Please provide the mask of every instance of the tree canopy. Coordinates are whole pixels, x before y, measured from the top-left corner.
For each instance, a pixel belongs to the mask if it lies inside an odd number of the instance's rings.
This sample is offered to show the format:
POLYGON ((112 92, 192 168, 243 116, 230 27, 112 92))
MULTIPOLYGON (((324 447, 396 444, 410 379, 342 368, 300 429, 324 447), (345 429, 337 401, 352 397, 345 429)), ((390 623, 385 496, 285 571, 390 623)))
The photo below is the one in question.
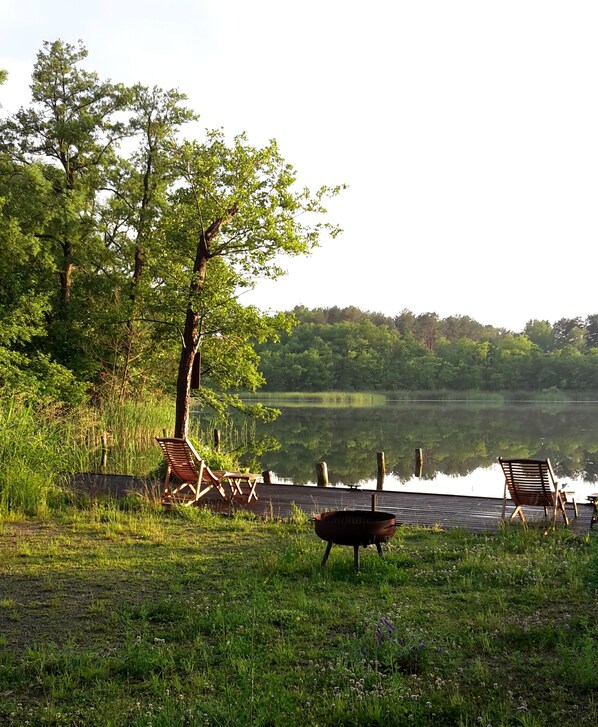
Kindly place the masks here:
POLYGON ((551 388, 598 389, 598 314, 556 321, 531 320, 520 334, 482 325, 467 315, 441 319, 434 311, 417 315, 406 309, 391 317, 350 307, 309 310, 300 306, 287 313, 266 314, 239 301, 239 294, 264 279, 281 276, 281 256, 308 254, 326 235, 335 236, 340 230, 326 219, 326 203, 343 188, 323 186, 315 191, 299 187, 295 169, 284 159, 275 140, 256 148, 243 133, 230 137, 221 129, 185 135, 199 119, 181 92, 136 84, 128 87, 86 70, 87 48, 58 40, 44 43, 33 68, 30 104, 13 114, 0 114, 0 386, 18 390, 34 401, 56 400, 71 404, 85 400, 114 402, 166 392, 177 396, 175 434, 186 434, 192 383, 202 382, 195 395, 201 403, 221 409, 231 405, 267 417, 264 408, 244 406, 238 392, 266 386, 271 390, 520 389, 551 388))
POLYGON ((177 390, 176 434, 186 433, 192 369, 196 354, 201 358, 202 397, 213 405, 224 402, 242 405, 233 392, 240 388, 253 390, 263 382, 253 344, 276 336, 291 325, 283 314, 266 315, 237 301, 239 292, 255 285, 260 278, 282 275, 278 256, 308 254, 325 232, 334 236, 339 230, 325 220, 325 201, 341 190, 324 186, 315 192, 297 187, 295 169, 283 159, 275 140, 261 148, 252 146, 243 133, 229 141, 223 130, 209 130, 200 138, 184 138, 184 125, 197 119, 180 92, 137 85, 130 87, 102 79, 82 66, 88 55, 83 43, 74 46, 59 40, 43 44, 34 66, 30 105, 0 120, 0 235, 2 239, 0 306, 2 356, 14 371, 26 369, 33 357, 63 372, 65 381, 87 385, 95 399, 119 400, 163 389, 177 390))

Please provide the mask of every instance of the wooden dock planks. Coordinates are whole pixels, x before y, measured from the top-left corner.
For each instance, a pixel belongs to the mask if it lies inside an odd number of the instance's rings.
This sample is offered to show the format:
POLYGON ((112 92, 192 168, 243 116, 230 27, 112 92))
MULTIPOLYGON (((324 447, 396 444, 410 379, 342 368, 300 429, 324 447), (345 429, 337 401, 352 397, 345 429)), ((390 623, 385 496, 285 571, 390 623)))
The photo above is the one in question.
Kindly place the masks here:
MULTIPOLYGON (((465 496, 394 492, 376 492, 376 509, 393 513, 399 522, 430 527, 439 526, 443 528, 460 527, 476 532, 489 532, 498 530, 502 508, 502 499, 465 496)), ((231 512, 236 509, 244 509, 261 516, 287 518, 291 515, 292 504, 311 517, 320 512, 345 509, 371 509, 373 490, 351 490, 343 488, 323 488, 288 485, 258 485, 259 500, 248 505, 242 502, 230 504, 217 499, 211 494, 202 501, 205 506, 221 512, 231 512)), ((579 518, 571 519, 571 529, 578 534, 589 531, 592 509, 591 505, 579 504, 579 518)), ((530 523, 543 522, 543 508, 529 508, 530 523)))
MULTIPOLYGON (((428 494, 393 491, 378 491, 331 487, 313 487, 294 485, 268 484, 257 484, 258 500, 250 503, 225 501, 216 493, 211 493, 201 498, 198 504, 218 512, 231 513, 238 509, 247 510, 259 516, 286 519, 291 515, 293 506, 311 517, 320 512, 344 509, 372 509, 372 494, 376 495, 376 509, 393 513, 399 523, 445 528, 460 527, 475 532, 495 532, 499 526, 502 509, 502 499, 471 496, 428 494)), ((121 497, 131 492, 143 494, 159 500, 161 488, 160 482, 144 482, 128 476, 93 474, 88 473, 75 476, 73 480, 73 488, 92 497, 104 496, 121 497)), ((579 535, 589 532, 593 508, 591 504, 579 503, 579 518, 572 519, 572 511, 568 510, 571 520, 571 530, 579 535)), ((532 523, 543 521, 543 508, 528 508, 528 520, 532 523)), ((598 533, 598 528, 594 527, 593 533, 598 533)))

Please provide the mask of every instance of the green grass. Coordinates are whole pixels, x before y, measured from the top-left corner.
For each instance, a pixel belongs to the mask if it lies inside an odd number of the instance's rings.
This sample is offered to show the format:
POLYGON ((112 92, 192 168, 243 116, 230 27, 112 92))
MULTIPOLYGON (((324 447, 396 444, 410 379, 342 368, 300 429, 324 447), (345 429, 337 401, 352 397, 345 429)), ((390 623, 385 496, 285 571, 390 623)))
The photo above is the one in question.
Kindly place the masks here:
POLYGON ((292 522, 259 521, 248 516, 223 517, 196 510, 172 511, 105 503, 85 511, 60 511, 50 519, 6 519, 0 522, 0 635, 0 725, 102 725, 118 727, 205 725, 462 725, 595 725, 598 715, 597 540, 582 540, 563 530, 547 535, 512 527, 492 536, 401 527, 381 561, 371 547, 362 553, 360 574, 353 573, 352 549, 334 546, 326 568, 320 568, 324 547, 307 519, 297 513, 292 522))
POLYGON ((332 408, 341 407, 369 407, 384 406, 387 402, 387 394, 380 392, 276 392, 261 391, 255 394, 247 392, 241 396, 244 401, 258 401, 270 406, 282 405, 286 407, 298 406, 302 407, 307 406, 332 408))

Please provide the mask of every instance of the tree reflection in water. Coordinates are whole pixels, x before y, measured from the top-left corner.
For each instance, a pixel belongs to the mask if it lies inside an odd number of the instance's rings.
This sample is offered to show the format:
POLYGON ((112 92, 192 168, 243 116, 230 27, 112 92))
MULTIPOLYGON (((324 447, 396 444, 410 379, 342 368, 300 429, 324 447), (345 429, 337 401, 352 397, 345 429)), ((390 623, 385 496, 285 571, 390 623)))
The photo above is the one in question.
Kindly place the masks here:
MULTIPOLYGON (((281 447, 261 455, 262 468, 272 470, 280 478, 298 484, 314 483, 314 462, 327 462, 331 485, 375 485, 377 451, 384 451, 388 478, 387 489, 399 489, 401 485, 413 484, 415 448, 424 449, 424 468, 417 489, 424 491, 440 491, 427 485, 446 483, 446 492, 469 475, 494 466, 499 456, 510 457, 550 458, 560 479, 576 480, 595 491, 598 478, 598 404, 586 402, 571 404, 500 404, 488 405, 448 402, 403 402, 380 407, 281 407, 281 416, 271 425, 258 425, 257 432, 275 437, 281 447)), ((501 476, 497 471, 498 488, 502 494, 501 476)))

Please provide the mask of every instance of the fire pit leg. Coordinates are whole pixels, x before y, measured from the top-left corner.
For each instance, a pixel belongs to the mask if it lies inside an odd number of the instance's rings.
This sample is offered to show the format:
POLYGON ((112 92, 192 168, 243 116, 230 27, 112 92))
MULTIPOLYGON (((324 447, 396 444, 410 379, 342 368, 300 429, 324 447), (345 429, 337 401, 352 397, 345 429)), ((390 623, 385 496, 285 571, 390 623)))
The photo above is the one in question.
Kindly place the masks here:
POLYGON ((383 558, 383 554, 381 544, 382 543, 376 542, 376 547, 380 558, 383 558))
POLYGON ((359 545, 354 545, 354 559, 355 573, 359 572, 360 567, 359 554, 359 545))
POLYGON ((324 566, 326 563, 330 553, 332 545, 332 541, 328 541, 327 546, 323 560, 321 566, 324 566))

